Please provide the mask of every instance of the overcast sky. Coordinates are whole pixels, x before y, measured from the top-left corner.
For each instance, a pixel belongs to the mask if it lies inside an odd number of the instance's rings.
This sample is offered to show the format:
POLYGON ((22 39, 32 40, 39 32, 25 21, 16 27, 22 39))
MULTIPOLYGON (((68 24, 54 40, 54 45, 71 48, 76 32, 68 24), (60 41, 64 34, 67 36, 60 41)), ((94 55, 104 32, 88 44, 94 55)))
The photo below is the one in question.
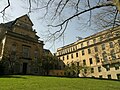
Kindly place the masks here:
MULTIPOLYGON (((81 22, 78 26, 76 23, 70 23, 68 27, 65 32, 64 37, 64 45, 66 45, 74 42, 77 41, 77 38, 75 38, 79 36, 84 38, 85 37, 90 36, 90 35, 95 33, 95 32, 92 27, 88 27, 84 25, 81 25, 81 22)), ((11 2, 11 7, 10 7, 6 10, 6 14, 7 18, 4 22, 6 22, 14 20, 19 17, 23 15, 27 14, 28 10, 26 7, 28 6, 28 3, 24 3, 24 0, 10 0, 11 2)), ((40 19, 40 14, 41 16, 42 12, 33 12, 30 14, 30 18, 34 24, 34 27, 32 28, 36 29, 37 33, 37 36, 38 34, 41 38, 40 39, 44 41, 43 34, 46 32, 47 28, 47 27, 44 21, 40 19)), ((49 49, 54 53, 55 51, 56 53, 57 48, 62 47, 63 45, 63 38, 62 38, 58 40, 54 43, 50 42, 45 42, 45 44, 44 48, 49 49), (53 43, 53 47, 52 45, 53 43)), ((6 6, 6 1, 8 0, 0 0, 0 8, 1 6, 0 10, 2 10, 4 6, 5 4, 6 6)), ((0 14, 0 23, 3 23, 2 14, 0 14)), ((87 17, 87 15, 83 15, 83 17, 86 17, 87 17)), ((84 23, 85 19, 85 18, 83 20, 84 23)))

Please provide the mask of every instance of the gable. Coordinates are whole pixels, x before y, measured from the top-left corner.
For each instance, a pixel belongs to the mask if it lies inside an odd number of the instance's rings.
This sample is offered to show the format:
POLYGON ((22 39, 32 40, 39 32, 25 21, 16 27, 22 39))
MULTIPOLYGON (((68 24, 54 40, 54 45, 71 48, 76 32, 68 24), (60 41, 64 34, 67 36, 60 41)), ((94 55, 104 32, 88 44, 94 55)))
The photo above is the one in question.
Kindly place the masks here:
POLYGON ((28 14, 24 15, 16 19, 17 21, 21 21, 32 26, 33 26, 33 24, 28 15, 26 15, 28 14))

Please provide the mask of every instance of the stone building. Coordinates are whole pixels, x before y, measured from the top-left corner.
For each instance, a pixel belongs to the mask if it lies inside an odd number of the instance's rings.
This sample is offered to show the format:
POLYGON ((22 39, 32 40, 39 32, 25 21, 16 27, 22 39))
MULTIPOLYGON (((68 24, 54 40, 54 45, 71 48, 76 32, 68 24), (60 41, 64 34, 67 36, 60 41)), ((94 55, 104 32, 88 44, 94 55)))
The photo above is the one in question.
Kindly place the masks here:
POLYGON ((64 63, 63 61, 58 59, 54 53, 54 55, 49 51, 51 50, 45 49, 44 48, 43 62, 44 65, 43 68, 45 71, 44 70, 44 75, 57 76, 64 76, 64 69, 60 66, 65 64, 64 63))
POLYGON ((43 41, 41 41, 39 40, 39 36, 36 35, 37 32, 32 28, 33 24, 28 15, 24 15, 18 18, 13 21, 6 23, 1 23, 0 26, 0 61, 3 62, 5 71, 4 73, 7 74, 39 74, 41 73, 39 61, 42 60, 43 54, 43 41))
MULTIPOLYGON (((77 71, 79 72, 75 73, 81 77, 85 77, 83 76, 90 77, 104 78, 115 79, 120 79, 120 26, 117 27, 108 29, 109 30, 105 30, 90 36, 79 40, 73 43, 57 49, 57 53, 56 54, 58 58, 62 60, 65 64, 66 66, 70 66, 73 63, 75 63, 78 67, 81 66, 84 68, 77 71), (87 69, 83 67, 88 67, 87 69)), ((64 67, 64 65, 62 65, 60 66, 64 67)), ((73 74, 72 72, 69 73, 73 74)))

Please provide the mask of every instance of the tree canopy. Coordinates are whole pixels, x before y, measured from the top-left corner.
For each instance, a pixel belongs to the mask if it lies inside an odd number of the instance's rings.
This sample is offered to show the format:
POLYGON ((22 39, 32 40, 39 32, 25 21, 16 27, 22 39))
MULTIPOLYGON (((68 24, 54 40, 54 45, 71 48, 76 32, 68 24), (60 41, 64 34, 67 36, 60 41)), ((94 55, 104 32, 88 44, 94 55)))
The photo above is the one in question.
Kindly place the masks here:
MULTIPOLYGON (((41 11, 43 16, 39 16, 43 19, 47 19, 45 20, 49 21, 48 24, 49 29, 48 32, 48 40, 53 39, 51 38, 57 39, 61 36, 62 36, 69 24, 69 23, 74 22, 79 24, 79 22, 83 22, 81 20, 84 14, 87 14, 87 16, 84 21, 85 21, 87 25, 88 23, 90 26, 93 21, 96 23, 97 21, 97 25, 99 25, 104 28, 111 27, 111 26, 113 27, 117 25, 120 25, 119 12, 120 1, 118 0, 21 0, 25 3, 28 3, 27 10, 28 8, 28 14, 35 12, 41 11), (54 29, 56 30, 53 30, 54 29)), ((2 15, 2 16, 4 20, 6 10, 11 7, 11 2, 16 2, 12 0, 6 0, 7 2, 7 3, 4 7, 0 12, 2 15)))

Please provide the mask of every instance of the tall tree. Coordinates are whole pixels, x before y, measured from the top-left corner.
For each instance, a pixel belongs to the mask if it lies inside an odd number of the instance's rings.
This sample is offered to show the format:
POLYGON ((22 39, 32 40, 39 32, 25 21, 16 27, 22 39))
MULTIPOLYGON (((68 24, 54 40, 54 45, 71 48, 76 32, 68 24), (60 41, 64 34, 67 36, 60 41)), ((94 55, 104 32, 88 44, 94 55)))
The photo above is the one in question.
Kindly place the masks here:
MULTIPOLYGON (((29 14, 36 11, 41 11, 44 19, 49 20, 48 26, 51 27, 49 28, 53 30, 48 30, 48 40, 53 39, 51 38, 57 39, 61 36, 62 36, 69 24, 70 23, 75 22, 75 23, 80 21, 81 23, 81 17, 82 19, 83 15, 87 14, 87 16, 84 21, 90 25, 92 21, 92 17, 96 14, 99 14, 99 10, 104 9, 106 9, 108 13, 109 12, 109 8, 113 8, 111 9, 113 13, 112 17, 111 14, 103 14, 105 15, 104 17, 108 17, 104 19, 103 18, 103 16, 101 20, 105 23, 107 23, 107 27, 113 26, 117 24, 120 25, 119 21, 118 20, 120 19, 117 19, 119 12, 120 5, 120 1, 118 0, 26 0, 23 2, 28 3, 28 14, 29 14), (107 21, 111 21, 111 19, 110 17, 114 18, 112 20, 113 22, 109 24, 108 24, 109 22, 107 21), (54 28, 56 29, 53 29, 54 28)), ((11 6, 11 2, 13 2, 15 1, 7 0, 7 5, 2 9, 0 13, 3 15, 3 20, 5 16, 5 11, 11 6)))

